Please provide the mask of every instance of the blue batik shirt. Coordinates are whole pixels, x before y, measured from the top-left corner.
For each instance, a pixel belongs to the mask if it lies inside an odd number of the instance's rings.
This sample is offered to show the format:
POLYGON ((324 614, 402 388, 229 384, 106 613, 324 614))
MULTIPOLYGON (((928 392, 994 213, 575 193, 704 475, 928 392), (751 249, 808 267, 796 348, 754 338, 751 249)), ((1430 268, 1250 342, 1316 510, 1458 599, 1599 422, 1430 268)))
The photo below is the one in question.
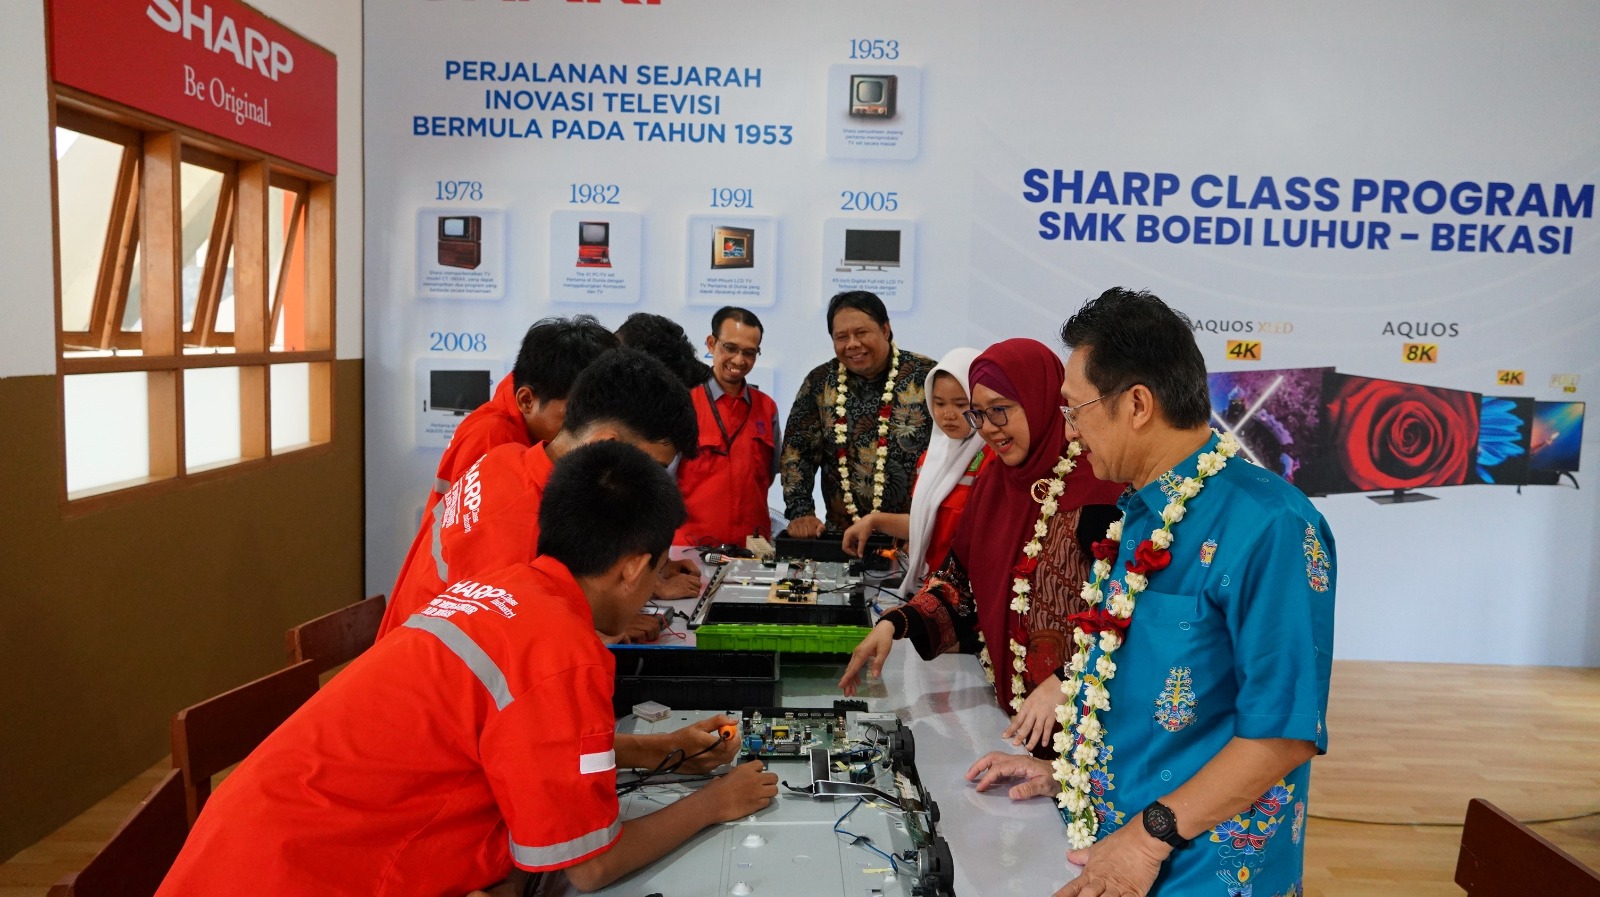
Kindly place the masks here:
MULTIPOLYGON (((1101 767, 1092 773, 1090 798, 1100 822, 1099 839, 1128 823, 1138 825, 1141 810, 1187 781, 1234 737, 1301 739, 1327 750, 1326 712, 1331 664, 1335 586, 1334 540, 1325 520, 1302 493, 1275 474, 1247 462, 1242 453, 1204 483, 1172 530, 1171 564, 1149 575, 1148 589, 1138 594, 1125 643, 1114 655, 1117 670, 1108 684, 1111 710, 1099 714, 1106 731, 1101 767)), ((1171 854, 1150 894, 1163 896, 1271 897, 1300 894, 1310 766, 1309 761, 1280 780, 1248 808, 1171 854)), ((1109 598, 1125 588, 1122 578, 1138 544, 1162 523, 1160 514, 1182 478, 1196 476, 1198 455, 1216 449, 1215 435, 1203 448, 1139 491, 1125 494, 1119 503, 1124 513, 1121 548, 1103 590, 1109 598)), ((1100 652, 1097 644, 1088 660, 1092 672, 1100 652)))

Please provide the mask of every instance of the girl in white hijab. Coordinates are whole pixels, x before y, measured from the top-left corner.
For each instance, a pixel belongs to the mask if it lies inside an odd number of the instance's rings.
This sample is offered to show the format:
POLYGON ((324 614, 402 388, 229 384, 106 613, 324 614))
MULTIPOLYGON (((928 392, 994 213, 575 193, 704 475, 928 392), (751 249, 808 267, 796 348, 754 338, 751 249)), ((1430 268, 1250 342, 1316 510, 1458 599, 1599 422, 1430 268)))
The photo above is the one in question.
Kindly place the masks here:
POLYGON ((931 417, 942 436, 933 437, 920 463, 909 514, 876 512, 865 515, 843 533, 842 550, 853 556, 860 556, 868 536, 876 530, 897 538, 908 539, 906 572, 900 590, 902 598, 916 593, 928 571, 937 569, 945 557, 970 485, 989 457, 984 442, 961 415, 969 406, 969 368, 980 352, 974 348, 962 347, 948 351, 930 372, 923 384, 931 417))

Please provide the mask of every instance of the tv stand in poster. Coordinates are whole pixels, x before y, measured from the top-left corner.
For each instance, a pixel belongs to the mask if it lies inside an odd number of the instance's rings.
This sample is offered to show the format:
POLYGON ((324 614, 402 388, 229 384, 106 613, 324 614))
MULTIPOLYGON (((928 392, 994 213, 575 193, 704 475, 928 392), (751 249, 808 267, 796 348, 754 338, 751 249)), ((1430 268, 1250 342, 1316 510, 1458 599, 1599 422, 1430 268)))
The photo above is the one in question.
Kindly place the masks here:
POLYGON ((1414 503, 1426 501, 1437 500, 1438 496, 1414 491, 1408 488, 1393 489, 1391 493, 1368 496, 1373 502, 1380 504, 1395 504, 1414 503))

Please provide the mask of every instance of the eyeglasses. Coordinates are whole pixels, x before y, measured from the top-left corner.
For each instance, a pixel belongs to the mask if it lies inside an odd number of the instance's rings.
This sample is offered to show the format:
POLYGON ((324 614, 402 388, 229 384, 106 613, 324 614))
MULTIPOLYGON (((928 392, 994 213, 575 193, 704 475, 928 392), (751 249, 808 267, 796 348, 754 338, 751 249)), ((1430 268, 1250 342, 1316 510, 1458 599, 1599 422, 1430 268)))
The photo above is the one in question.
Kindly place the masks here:
POLYGON ((987 409, 970 409, 962 412, 962 418, 975 430, 980 429, 985 418, 996 427, 1003 427, 1008 423, 1007 410, 1013 406, 1001 404, 992 406, 987 409))
POLYGON ((718 348, 725 354, 736 354, 747 360, 754 361, 759 357, 761 351, 759 347, 751 349, 745 349, 731 343, 726 342, 718 343, 718 348))
POLYGON ((1106 393, 1074 406, 1060 405, 1060 410, 1068 426, 1077 429, 1077 414, 1083 409, 1097 402, 1114 397, 1129 388, 1125 386, 1111 392, 1106 393))

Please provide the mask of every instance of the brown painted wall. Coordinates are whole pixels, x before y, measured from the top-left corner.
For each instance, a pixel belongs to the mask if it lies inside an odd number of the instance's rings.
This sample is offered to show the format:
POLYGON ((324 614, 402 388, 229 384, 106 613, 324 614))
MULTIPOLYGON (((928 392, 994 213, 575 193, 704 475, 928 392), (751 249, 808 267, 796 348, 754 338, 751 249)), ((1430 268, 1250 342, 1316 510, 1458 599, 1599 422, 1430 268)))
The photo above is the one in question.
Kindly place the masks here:
POLYGON ((59 454, 57 388, 54 376, 0 378, 0 495, 0 705, 0 859, 7 858, 72 818, 169 752, 169 724, 174 711, 282 666, 285 629, 363 596, 362 361, 337 361, 334 451, 64 519, 56 496, 64 465, 59 454))

